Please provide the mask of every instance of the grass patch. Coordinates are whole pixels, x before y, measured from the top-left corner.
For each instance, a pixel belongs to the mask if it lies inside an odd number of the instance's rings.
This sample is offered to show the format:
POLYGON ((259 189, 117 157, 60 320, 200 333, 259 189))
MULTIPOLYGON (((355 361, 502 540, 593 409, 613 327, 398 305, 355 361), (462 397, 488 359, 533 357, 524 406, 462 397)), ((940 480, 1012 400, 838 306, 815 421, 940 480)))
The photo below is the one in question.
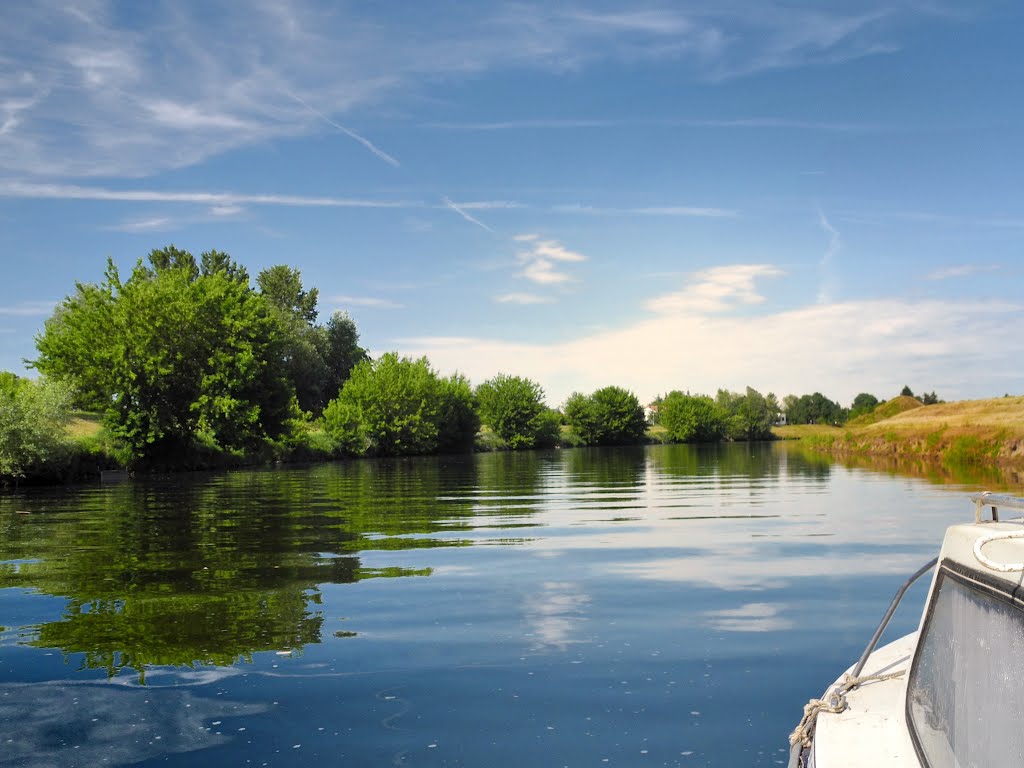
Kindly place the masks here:
POLYGON ((847 426, 866 426, 886 420, 903 413, 924 407, 920 400, 910 396, 899 396, 880 404, 872 411, 849 421, 847 426))
POLYGON ((998 451, 998 441, 984 440, 971 435, 955 437, 943 454, 942 459, 944 464, 956 466, 963 466, 980 465, 990 463, 996 458, 998 451))

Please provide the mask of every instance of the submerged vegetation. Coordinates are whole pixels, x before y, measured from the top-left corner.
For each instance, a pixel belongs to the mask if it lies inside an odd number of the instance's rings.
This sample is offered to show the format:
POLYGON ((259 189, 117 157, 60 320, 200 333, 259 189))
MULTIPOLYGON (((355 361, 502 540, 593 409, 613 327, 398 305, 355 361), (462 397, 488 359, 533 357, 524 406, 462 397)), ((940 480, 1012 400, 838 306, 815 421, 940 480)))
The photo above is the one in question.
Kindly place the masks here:
POLYGON ((1022 412, 991 430, 984 419, 973 424, 955 420, 956 404, 943 404, 934 392, 917 399, 909 388, 887 403, 868 393, 858 394, 849 410, 818 392, 779 399, 749 387, 741 393, 720 389, 714 397, 673 390, 644 408, 633 392, 611 385, 588 394, 573 393, 558 411, 548 406, 540 383, 502 372, 475 387, 461 373, 443 377, 425 358, 411 359, 390 351, 374 359, 360 345, 355 321, 340 311, 319 325, 318 290, 303 285, 300 271, 283 264, 264 269, 252 281, 246 268, 216 249, 199 256, 168 245, 137 262, 126 280, 109 259, 102 283, 77 283, 36 337, 38 381, 0 374, 0 482, 65 481, 96 475, 101 469, 125 467, 142 470, 209 468, 266 462, 579 446, 626 445, 653 441, 695 443, 762 440, 799 435, 814 449, 837 454, 911 452, 965 465, 1024 456, 1024 420, 1022 412), (933 418, 914 421, 920 411, 933 418))

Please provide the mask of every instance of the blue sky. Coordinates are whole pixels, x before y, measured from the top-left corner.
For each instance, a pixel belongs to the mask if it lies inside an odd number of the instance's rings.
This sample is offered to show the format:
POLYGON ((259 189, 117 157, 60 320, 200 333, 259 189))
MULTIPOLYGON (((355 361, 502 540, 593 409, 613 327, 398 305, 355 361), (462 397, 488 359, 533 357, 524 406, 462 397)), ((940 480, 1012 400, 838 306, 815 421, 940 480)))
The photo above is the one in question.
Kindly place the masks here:
POLYGON ((7 9, 0 38, 0 368, 19 371, 34 354, 33 336, 75 281, 99 281, 108 256, 125 269, 156 246, 226 250, 254 273, 272 264, 289 263, 320 291, 322 317, 337 308, 351 312, 371 353, 426 354, 436 367, 481 381, 499 372, 528 375, 543 385, 553 406, 572 392, 618 383, 646 399, 675 388, 705 393, 749 386, 781 396, 819 391, 846 404, 861 390, 892 397, 906 384, 951 400, 1024 391, 1024 223, 1020 33, 1024 10, 1012 2, 639 2, 357 3, 40 2, 7 9))

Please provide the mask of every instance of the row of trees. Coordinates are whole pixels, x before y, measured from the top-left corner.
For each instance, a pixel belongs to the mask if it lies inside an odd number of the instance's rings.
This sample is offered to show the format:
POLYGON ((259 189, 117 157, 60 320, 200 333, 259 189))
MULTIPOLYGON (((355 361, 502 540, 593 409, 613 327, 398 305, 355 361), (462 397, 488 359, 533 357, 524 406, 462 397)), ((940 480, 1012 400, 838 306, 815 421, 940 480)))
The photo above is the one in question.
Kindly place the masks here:
POLYGON ((771 427, 777 421, 780 408, 775 395, 771 392, 766 396, 747 386, 746 392, 741 394, 720 389, 715 398, 676 391, 671 392, 658 402, 658 412, 661 425, 665 428, 670 439, 677 442, 716 442, 724 439, 739 440, 759 440, 771 438, 771 427))
MULTIPOLYGON (((44 377, 36 383, 11 378, 0 381, 0 475, 19 476, 44 454, 59 455, 61 446, 43 434, 59 435, 69 406, 103 413, 107 434, 129 464, 180 465, 182 456, 205 452, 240 456, 277 455, 316 443, 316 451, 352 455, 403 455, 472 450, 482 425, 495 442, 511 449, 552 446, 564 441, 591 446, 644 442, 648 423, 634 393, 612 385, 587 394, 573 393, 561 413, 545 406, 543 389, 530 379, 501 374, 475 387, 462 375, 443 377, 423 358, 414 361, 391 352, 372 361, 361 346, 354 321, 342 312, 318 324, 318 290, 305 288, 298 270, 281 264, 261 271, 252 282, 246 268, 216 249, 195 256, 170 245, 139 261, 125 281, 110 260, 100 284, 76 283, 75 292, 62 302, 36 339, 39 355, 33 364, 44 377)), ((742 394, 720 389, 714 398, 675 391, 655 401, 669 440, 684 442, 765 439, 782 412, 790 423, 839 423, 878 404, 877 398, 862 392, 850 412, 818 393, 783 400, 748 388, 742 394)))

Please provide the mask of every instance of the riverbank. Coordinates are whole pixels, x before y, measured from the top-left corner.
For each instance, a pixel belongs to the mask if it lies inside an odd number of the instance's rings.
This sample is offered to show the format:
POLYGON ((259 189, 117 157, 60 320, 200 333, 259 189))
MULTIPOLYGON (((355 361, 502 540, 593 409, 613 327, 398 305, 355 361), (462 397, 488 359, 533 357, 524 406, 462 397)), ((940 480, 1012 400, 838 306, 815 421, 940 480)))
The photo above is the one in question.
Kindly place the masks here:
POLYGON ((841 459, 862 456, 871 456, 895 459, 909 459, 961 466, 993 464, 1016 467, 1024 467, 1024 397, 1017 396, 981 400, 965 401, 908 407, 903 398, 883 404, 872 414, 841 427, 814 425, 797 425, 774 428, 775 435, 783 439, 798 440, 809 449, 841 459))

